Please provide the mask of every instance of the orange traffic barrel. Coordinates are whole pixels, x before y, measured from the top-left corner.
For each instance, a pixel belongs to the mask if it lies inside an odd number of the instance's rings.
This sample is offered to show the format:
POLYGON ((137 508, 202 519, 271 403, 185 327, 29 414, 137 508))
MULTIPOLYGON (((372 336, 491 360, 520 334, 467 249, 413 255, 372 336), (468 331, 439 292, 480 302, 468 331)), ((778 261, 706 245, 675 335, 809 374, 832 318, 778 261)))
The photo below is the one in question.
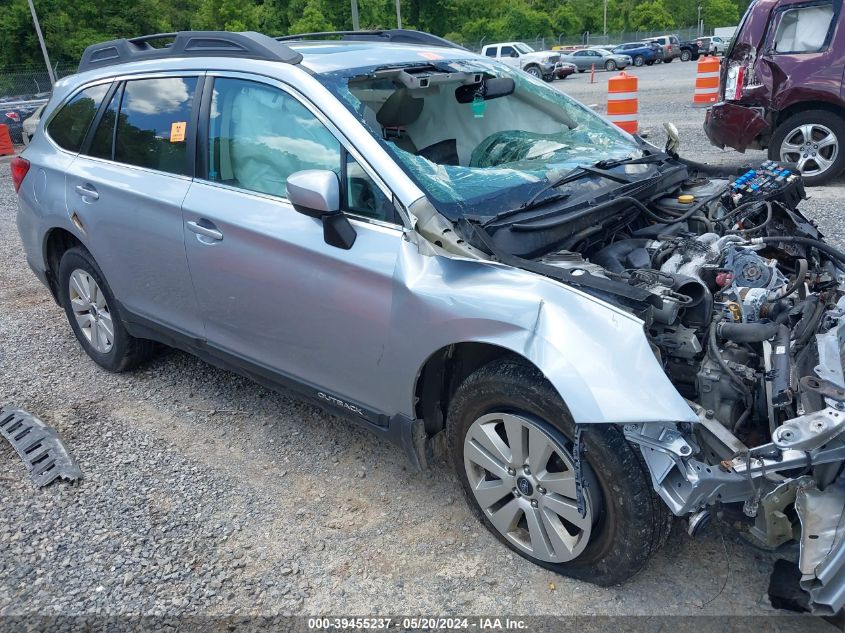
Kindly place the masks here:
POLYGON ((8 130, 8 126, 4 124, 0 124, 0 156, 14 154, 14 147, 8 130))
POLYGON ((699 58, 697 66, 697 74, 693 102, 694 106, 706 107, 714 103, 718 100, 720 73, 720 60, 714 56, 704 56, 699 58))
POLYGON ((608 90, 607 113, 608 119, 623 130, 633 134, 637 132, 638 126, 637 120, 638 106, 638 80, 636 76, 629 76, 625 72, 621 72, 608 80, 608 90))

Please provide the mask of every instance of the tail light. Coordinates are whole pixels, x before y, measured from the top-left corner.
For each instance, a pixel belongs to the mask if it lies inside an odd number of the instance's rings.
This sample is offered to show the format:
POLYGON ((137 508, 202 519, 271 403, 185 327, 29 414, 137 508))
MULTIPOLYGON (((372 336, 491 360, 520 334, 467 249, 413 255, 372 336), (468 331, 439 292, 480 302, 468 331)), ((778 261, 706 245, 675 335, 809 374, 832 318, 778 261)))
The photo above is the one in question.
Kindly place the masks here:
POLYGON ((14 157, 10 164, 11 174, 14 186, 15 192, 18 192, 23 181, 30 168, 30 162, 26 159, 19 157, 14 157))
POLYGON ((724 96, 724 100, 734 101, 742 99, 742 93, 746 75, 747 69, 746 65, 732 65, 727 69, 724 96))
POLYGON ((5 118, 9 119, 15 122, 20 122, 20 116, 17 112, 11 111, 5 113, 5 118))

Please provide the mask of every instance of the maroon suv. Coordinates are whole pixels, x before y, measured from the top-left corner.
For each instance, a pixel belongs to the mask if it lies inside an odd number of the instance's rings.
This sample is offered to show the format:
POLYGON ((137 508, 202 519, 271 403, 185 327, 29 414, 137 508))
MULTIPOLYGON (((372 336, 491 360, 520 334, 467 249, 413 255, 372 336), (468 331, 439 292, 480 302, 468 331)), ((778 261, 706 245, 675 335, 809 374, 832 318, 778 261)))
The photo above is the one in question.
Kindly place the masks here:
POLYGON ((743 152, 747 149, 768 149, 769 159, 796 163, 808 185, 820 184, 838 175, 845 167, 845 100, 843 90, 843 71, 845 63, 845 32, 839 19, 843 0, 756 0, 748 8, 724 57, 721 76, 720 101, 708 110, 704 125, 706 133, 713 144, 720 147, 728 146, 743 152))

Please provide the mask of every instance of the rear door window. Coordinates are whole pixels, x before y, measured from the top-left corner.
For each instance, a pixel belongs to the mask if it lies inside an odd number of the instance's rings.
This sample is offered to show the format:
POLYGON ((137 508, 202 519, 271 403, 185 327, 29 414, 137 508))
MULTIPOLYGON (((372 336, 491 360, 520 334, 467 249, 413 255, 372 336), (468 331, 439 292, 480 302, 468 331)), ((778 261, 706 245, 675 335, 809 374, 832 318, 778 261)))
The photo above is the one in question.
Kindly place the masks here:
POLYGON ((490 47, 486 49, 485 55, 489 57, 496 57, 498 49, 498 47, 490 47))
POLYGON ((771 46, 773 53, 812 53, 821 51, 827 46, 834 14, 833 3, 827 3, 781 11, 776 14, 774 20, 774 35, 771 46))
POLYGON ((129 164, 176 174, 186 174, 188 128, 191 124, 191 112, 197 81, 195 77, 167 77, 136 80, 126 82, 123 92, 115 137, 114 160, 129 164))
POLYGON ((47 130, 48 135, 62 148, 72 152, 79 152, 87 131, 105 96, 110 86, 108 82, 82 90, 69 100, 52 118, 48 125, 47 130))
POLYGON ((117 113, 120 103, 120 98, 122 94, 122 87, 115 91, 105 111, 103 112, 89 148, 87 154, 94 157, 113 160, 113 146, 114 130, 117 119, 117 113))

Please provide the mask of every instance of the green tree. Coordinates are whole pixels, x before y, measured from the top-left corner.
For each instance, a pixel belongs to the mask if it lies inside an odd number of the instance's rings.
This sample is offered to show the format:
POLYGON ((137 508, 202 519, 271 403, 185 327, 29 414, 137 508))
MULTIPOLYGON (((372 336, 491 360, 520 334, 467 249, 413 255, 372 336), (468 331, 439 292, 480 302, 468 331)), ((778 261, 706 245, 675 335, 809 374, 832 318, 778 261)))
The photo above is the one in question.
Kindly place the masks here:
POLYGON ((704 0, 702 7, 702 18, 706 26, 711 27, 726 26, 730 26, 738 24, 739 17, 739 9, 736 3, 732 0, 704 0))
POLYGON ((583 20, 573 8, 568 3, 555 9, 551 16, 552 24, 555 32, 559 34, 573 35, 582 32, 583 26, 583 20))
POLYGON ((211 30, 217 29, 232 31, 257 30, 262 22, 264 5, 240 0, 202 0, 196 17, 192 24, 193 28, 211 30))
POLYGON ((329 31, 338 30, 335 26, 326 16, 322 0, 308 0, 303 9, 302 16, 292 22, 290 28, 290 33, 300 33, 329 31))
POLYGON ((674 27, 675 23, 673 17, 666 9, 661 0, 650 0, 639 4, 631 11, 630 18, 630 24, 632 28, 639 30, 652 30, 670 28, 674 27))

